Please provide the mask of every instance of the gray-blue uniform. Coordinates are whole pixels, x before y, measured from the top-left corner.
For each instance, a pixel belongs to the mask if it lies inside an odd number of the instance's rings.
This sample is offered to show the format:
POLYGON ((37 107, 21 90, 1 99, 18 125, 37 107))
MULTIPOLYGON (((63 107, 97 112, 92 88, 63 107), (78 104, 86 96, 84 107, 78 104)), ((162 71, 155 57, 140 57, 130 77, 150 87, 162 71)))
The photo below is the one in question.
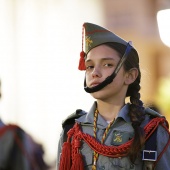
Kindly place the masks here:
MULTIPOLYGON (((112 125, 106 138, 104 144, 109 146, 114 145, 112 146, 117 146, 125 143, 134 137, 134 130, 131 124, 130 118, 128 115, 129 104, 126 104, 120 111, 115 121, 112 125)), ((143 170, 148 169, 146 170, 151 170, 151 166, 152 162, 150 161, 143 161, 142 158, 142 151, 141 153, 141 157, 136 160, 134 164, 129 160, 129 157, 111 158, 101 155, 99 155, 99 157, 97 161, 97 170, 143 170)), ((94 103, 89 112, 85 114, 83 114, 80 118, 76 119, 76 122, 80 123, 82 128, 82 131, 93 136, 93 128, 94 116, 94 112, 96 108, 96 103, 94 103)), ((92 169, 93 161, 93 150, 83 141, 82 140, 81 154, 83 155, 84 161, 85 170, 90 170, 92 169)), ((163 149, 169 139, 169 135, 167 131, 161 126, 159 126, 157 132, 156 142, 157 144, 157 154, 159 155, 163 149)), ((158 170, 162 169, 163 170, 170 170, 170 160, 169 162, 170 154, 170 147, 168 147, 157 164, 155 169, 158 170)), ((101 141, 104 132, 108 125, 108 124, 99 113, 97 123, 97 140, 101 141)), ((57 165, 59 165, 59 159, 62 147, 63 139, 63 133, 62 131, 58 147, 58 150, 57 165)), ((150 119, 149 115, 146 115, 146 117, 141 126, 143 127, 148 123, 150 119)))

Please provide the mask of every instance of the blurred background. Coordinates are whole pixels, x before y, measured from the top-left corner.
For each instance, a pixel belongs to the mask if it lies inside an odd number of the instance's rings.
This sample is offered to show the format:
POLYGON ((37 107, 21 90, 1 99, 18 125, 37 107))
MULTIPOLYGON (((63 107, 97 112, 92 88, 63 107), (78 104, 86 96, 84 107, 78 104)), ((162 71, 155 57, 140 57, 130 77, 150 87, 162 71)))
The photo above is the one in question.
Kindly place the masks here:
POLYGON ((15 123, 19 125, 32 136, 35 140, 43 145, 45 152, 45 159, 48 164, 55 164, 57 149, 57 145, 61 129, 62 120, 77 109, 83 109, 87 111, 94 100, 84 92, 83 88, 84 72, 78 71, 79 54, 81 50, 82 26, 83 22, 91 22, 106 27, 126 40, 131 40, 138 52, 140 57, 142 76, 141 87, 142 85, 141 94, 143 102, 147 105, 152 105, 157 108, 170 120, 170 21, 170 15, 164 14, 162 10, 170 8, 170 0, 145 0, 141 1, 131 0, 126 1, 124 0, 61 0, 0 0, 0 76, 2 97, 0 103, 0 117, 6 123, 15 123))

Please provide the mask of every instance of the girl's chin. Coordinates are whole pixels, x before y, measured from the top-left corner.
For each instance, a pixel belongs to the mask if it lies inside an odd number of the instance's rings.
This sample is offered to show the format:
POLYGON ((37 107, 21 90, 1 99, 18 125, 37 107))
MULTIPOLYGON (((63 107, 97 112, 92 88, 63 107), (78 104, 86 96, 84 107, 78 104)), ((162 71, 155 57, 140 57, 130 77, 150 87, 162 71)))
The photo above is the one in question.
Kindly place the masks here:
POLYGON ((96 99, 98 99, 104 97, 104 93, 101 91, 96 91, 98 92, 90 93, 92 94, 90 95, 96 99))

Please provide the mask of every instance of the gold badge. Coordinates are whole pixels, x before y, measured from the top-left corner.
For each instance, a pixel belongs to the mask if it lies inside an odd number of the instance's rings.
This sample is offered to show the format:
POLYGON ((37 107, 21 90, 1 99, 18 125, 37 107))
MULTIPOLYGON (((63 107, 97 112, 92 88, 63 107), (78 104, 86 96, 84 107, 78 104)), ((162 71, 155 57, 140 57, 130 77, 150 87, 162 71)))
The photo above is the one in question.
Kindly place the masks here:
POLYGON ((91 44, 94 42, 90 39, 91 38, 87 36, 86 39, 86 43, 88 47, 91 47, 91 44))
POLYGON ((114 136, 114 142, 120 143, 121 141, 122 143, 122 135, 120 133, 116 133, 114 134, 115 138, 114 136))

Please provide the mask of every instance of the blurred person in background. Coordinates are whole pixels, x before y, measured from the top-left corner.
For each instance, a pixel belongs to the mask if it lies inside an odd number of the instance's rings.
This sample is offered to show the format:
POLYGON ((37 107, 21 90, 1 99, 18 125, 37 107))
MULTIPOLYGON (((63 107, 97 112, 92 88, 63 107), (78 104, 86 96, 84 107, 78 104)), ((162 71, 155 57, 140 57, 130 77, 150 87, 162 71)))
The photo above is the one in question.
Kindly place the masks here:
MULTIPOLYGON (((21 128, 17 125, 11 124, 5 124, 0 118, 0 170, 47 170, 50 168, 49 167, 45 162, 43 158, 44 152, 43 148, 41 144, 35 142, 32 137, 28 134, 21 128)), ((0 89, 0 99, 1 97, 1 87, 0 89)), ((1 81, 0 83, 0 88, 1 86, 1 81)))
POLYGON ((97 170, 101 169, 110 170, 130 169, 143 170, 150 170, 157 169, 170 170, 170 163, 169 159, 170 155, 170 149, 169 145, 170 141, 169 128, 168 123, 162 115, 149 108, 145 108, 143 103, 140 98, 140 88, 141 74, 139 65, 139 57, 137 51, 132 45, 132 43, 124 40, 110 31, 100 26, 90 23, 83 23, 82 50, 80 54, 79 70, 85 70, 84 90, 92 96, 95 100, 88 112, 82 110, 78 110, 67 118, 62 124, 63 128, 58 145, 57 169, 62 170, 97 170), (129 102, 125 102, 126 97, 129 97, 129 102), (85 44, 85 52, 84 49, 84 42, 85 44))

